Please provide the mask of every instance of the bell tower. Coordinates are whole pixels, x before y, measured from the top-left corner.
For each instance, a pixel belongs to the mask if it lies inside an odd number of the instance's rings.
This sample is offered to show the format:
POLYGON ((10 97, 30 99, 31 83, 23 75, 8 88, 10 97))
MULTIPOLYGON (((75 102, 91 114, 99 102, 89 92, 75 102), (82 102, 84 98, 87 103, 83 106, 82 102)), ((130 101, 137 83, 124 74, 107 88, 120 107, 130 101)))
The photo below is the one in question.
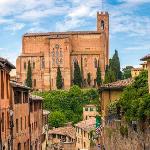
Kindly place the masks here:
POLYGON ((103 36, 104 49, 105 59, 105 65, 108 65, 109 61, 109 16, 108 12, 103 11, 101 12, 97 12, 97 32, 101 32, 101 33, 103 36))

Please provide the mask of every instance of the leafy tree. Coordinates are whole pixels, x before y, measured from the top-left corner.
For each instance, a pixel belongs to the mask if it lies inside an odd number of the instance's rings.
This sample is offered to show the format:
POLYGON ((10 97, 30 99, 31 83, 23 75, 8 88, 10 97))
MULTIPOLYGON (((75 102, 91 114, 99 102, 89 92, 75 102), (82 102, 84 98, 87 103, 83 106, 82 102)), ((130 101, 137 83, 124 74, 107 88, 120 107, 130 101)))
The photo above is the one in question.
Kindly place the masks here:
POLYGON ((26 85, 27 86, 31 88, 32 88, 32 73, 30 61, 28 61, 28 68, 27 72, 26 85))
POLYGON ((56 128, 63 126, 66 122, 66 119, 64 113, 60 111, 53 111, 55 112, 51 112, 49 116, 49 120, 48 120, 50 125, 53 127, 57 127, 56 128))
POLYGON ((87 82, 90 87, 91 84, 91 74, 89 72, 87 75, 87 82))
POLYGON ((57 89, 62 89, 63 85, 62 76, 61 71, 59 65, 57 69, 57 74, 56 83, 57 89))
MULTIPOLYGON (((69 91, 61 90, 46 92, 37 92, 33 93, 44 98, 43 104, 43 108, 50 111, 52 115, 54 113, 52 112, 57 112, 62 113, 65 117, 65 121, 63 121, 64 123, 69 122, 77 123, 78 122, 82 120, 83 106, 87 104, 94 104, 98 106, 98 108, 100 108, 99 103, 100 105, 99 99, 99 95, 97 89, 81 89, 79 86, 75 85, 71 87, 69 91)), ((57 126, 58 126, 58 119, 57 122, 53 121, 54 119, 51 120, 49 116, 49 124, 52 120, 52 122, 50 125, 54 127, 57 126)), ((59 125, 63 126, 63 122, 59 125)), ((51 117, 54 118, 56 117, 51 117)))
POLYGON ((101 71, 99 63, 98 65, 96 75, 96 81, 98 86, 100 86, 102 82, 101 75, 101 71))
POLYGON ((80 88, 82 85, 82 77, 80 68, 78 62, 75 62, 74 65, 74 80, 73 81, 74 85, 78 85, 80 88))
POLYGON ((132 66, 125 66, 127 67, 123 68, 122 72, 123 71, 122 77, 123 75, 123 79, 126 79, 131 78, 131 69, 134 67, 132 66))
POLYGON ((125 88, 121 97, 119 101, 118 100, 116 105, 120 107, 121 108, 126 119, 126 120, 130 121, 134 120, 145 121, 145 120, 150 118, 150 95, 148 93, 148 75, 147 71, 142 71, 139 76, 135 78, 135 81, 129 86, 125 88))

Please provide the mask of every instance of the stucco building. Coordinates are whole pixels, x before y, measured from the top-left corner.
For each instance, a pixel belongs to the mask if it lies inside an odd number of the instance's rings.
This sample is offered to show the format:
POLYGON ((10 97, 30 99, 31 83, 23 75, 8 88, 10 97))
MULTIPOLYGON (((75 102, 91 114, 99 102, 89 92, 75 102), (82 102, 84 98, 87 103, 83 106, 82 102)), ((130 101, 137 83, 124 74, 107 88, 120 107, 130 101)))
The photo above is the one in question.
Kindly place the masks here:
POLYGON ((29 60, 31 64, 33 76, 32 75, 33 88, 40 90, 52 90, 56 89, 56 78, 57 70, 58 66, 60 66, 64 83, 64 88, 66 89, 70 88, 73 79, 74 63, 77 61, 82 71, 85 86, 87 82, 87 74, 90 73, 91 77, 91 86, 96 85, 96 69, 99 63, 101 68, 102 76, 103 78, 105 71, 105 67, 108 63, 109 47, 109 16, 108 12, 97 12, 97 31, 84 31, 62 32, 35 33, 27 33, 23 35, 22 42, 22 50, 21 54, 18 58, 16 63, 17 73, 17 77, 20 81, 24 83, 26 78, 28 62, 29 60))
POLYGON ((88 104, 90 105, 85 105, 83 108, 83 120, 87 120, 92 117, 97 117, 95 116, 99 115, 97 106, 92 104, 88 104))
POLYGON ((29 150, 30 146, 30 141, 29 124, 29 91, 31 89, 27 87, 17 83, 18 82, 12 81, 10 82, 11 88, 11 100, 10 107, 13 111, 13 115, 11 119, 10 118, 10 123, 11 121, 13 125, 11 129, 12 143, 13 150, 29 150))
POLYGON ((10 144, 11 138, 10 133, 11 135, 10 124, 9 120, 10 118, 10 87, 10 83, 9 85, 10 78, 9 74, 11 70, 11 69, 15 69, 14 65, 11 64, 8 60, 1 57, 0 58, 0 149, 2 150, 9 149, 11 146, 11 142, 10 144))

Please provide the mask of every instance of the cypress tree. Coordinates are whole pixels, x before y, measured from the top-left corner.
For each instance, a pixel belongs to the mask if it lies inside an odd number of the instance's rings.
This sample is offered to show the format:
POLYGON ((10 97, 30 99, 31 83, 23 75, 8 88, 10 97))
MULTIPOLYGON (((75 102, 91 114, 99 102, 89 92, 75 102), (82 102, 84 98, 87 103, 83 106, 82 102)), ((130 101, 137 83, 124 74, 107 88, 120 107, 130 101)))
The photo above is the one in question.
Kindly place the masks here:
POLYGON ((26 85, 27 86, 31 88, 32 88, 32 73, 30 61, 28 61, 28 68, 27 72, 26 85))
POLYGON ((76 63, 75 61, 74 66, 74 80, 73 81, 74 85, 78 85, 80 88, 82 85, 82 77, 80 68, 77 61, 76 63))
POLYGON ((110 58, 110 67, 113 72, 114 72, 115 76, 115 81, 121 79, 122 75, 121 71, 120 70, 120 62, 118 54, 118 52, 116 49, 115 52, 112 58, 111 60, 110 58))
POLYGON ((57 72, 56 83, 57 89, 62 89, 63 85, 62 76, 61 71, 59 66, 58 65, 57 72))
POLYGON ((96 81, 98 86, 100 86, 102 82, 101 75, 101 71, 99 63, 98 64, 96 75, 96 81))

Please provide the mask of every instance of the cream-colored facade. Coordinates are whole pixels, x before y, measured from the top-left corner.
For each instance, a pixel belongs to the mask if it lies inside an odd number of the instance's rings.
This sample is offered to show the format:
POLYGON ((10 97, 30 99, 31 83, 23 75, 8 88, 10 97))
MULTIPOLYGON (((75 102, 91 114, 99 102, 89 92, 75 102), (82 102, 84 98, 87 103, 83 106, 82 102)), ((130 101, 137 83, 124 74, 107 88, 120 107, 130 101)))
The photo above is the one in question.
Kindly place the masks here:
POLYGON ((93 104, 89 105, 85 105, 83 108, 83 120, 87 120, 92 117, 97 117, 95 116, 100 114, 98 113, 96 105, 91 105, 93 104))
POLYGON ((72 84, 74 67, 74 62, 78 62, 83 75, 84 85, 87 86, 87 74, 90 73, 91 77, 91 86, 96 86, 96 72, 98 64, 100 64, 102 75, 104 79, 105 70, 105 66, 108 65, 109 53, 109 14, 106 12, 97 12, 97 31, 85 31, 63 32, 59 32, 37 33, 28 33, 23 36, 22 43, 22 50, 21 54, 18 58, 16 64, 18 81, 25 83, 27 73, 28 61, 30 61, 32 68, 32 72, 33 88, 40 90, 56 90, 56 81, 57 69, 60 65, 64 86, 65 89, 69 89, 72 84))

